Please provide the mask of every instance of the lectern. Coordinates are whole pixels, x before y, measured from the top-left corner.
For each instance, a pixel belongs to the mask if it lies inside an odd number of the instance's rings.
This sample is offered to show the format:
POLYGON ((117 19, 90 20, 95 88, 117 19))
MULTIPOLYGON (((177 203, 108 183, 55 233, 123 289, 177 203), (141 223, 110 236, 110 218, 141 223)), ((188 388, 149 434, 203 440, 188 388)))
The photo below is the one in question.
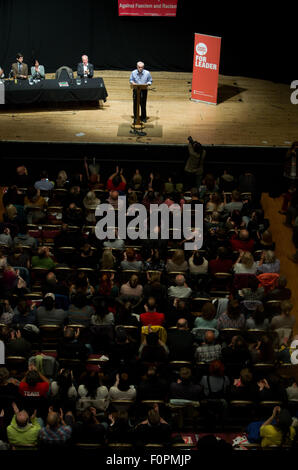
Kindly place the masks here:
POLYGON ((134 121, 131 127, 135 129, 141 129, 145 126, 144 125, 140 118, 140 98, 141 90, 149 88, 148 87, 148 85, 144 84, 132 84, 132 87, 135 91, 136 89, 137 99, 136 116, 134 116, 134 121), (136 122, 135 120, 136 118, 136 122))

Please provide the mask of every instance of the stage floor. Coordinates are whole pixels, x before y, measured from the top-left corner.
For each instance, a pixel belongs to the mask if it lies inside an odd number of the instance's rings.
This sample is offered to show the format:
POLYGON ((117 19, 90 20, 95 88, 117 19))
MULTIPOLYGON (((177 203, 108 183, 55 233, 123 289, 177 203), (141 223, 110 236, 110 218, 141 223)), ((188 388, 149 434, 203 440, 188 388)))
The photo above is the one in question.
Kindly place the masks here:
MULTIPOLYGON (((106 102, 97 107, 89 105, 71 104, 33 108, 12 109, 4 109, 0 105, 0 141, 7 141, 121 143, 185 144, 189 135, 206 145, 273 146, 289 146, 294 140, 298 140, 297 124, 298 118, 298 105, 293 105, 290 100, 291 90, 289 85, 242 77, 219 75, 219 104, 215 106, 191 101, 190 94, 192 73, 152 72, 153 84, 148 95, 147 110, 149 118, 145 131, 147 135, 142 137, 130 133, 132 118, 132 94, 129 84, 129 71, 99 71, 94 74, 103 78, 109 95, 106 102)), ((48 74, 47 78, 53 78, 53 74, 48 74)))

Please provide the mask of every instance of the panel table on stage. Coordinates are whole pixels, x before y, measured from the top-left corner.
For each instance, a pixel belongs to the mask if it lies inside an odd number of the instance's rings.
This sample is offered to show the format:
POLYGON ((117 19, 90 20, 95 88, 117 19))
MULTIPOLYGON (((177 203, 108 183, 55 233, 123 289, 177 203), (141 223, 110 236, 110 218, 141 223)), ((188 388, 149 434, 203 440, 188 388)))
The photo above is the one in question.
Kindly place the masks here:
POLYGON ((104 82, 102 78, 95 78, 91 79, 82 80, 71 79, 66 82, 62 82, 56 79, 48 79, 30 83, 30 80, 17 80, 17 82, 9 80, 5 81, 5 104, 25 104, 57 102, 96 101, 101 100, 106 101, 108 94, 104 82))

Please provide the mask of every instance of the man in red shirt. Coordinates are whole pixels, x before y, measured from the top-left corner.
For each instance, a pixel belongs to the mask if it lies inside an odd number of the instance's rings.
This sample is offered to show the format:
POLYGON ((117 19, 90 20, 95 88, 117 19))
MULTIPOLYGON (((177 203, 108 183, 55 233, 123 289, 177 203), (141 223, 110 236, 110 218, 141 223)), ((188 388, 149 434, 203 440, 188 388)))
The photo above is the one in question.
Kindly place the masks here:
POLYGON ((149 297, 147 303, 144 307, 146 312, 141 314, 140 316, 140 320, 142 324, 142 326, 154 325, 163 326, 163 325, 165 321, 165 315, 162 313, 158 313, 156 310, 156 299, 153 297, 149 297))
POLYGON ((126 188, 126 180, 123 175, 123 170, 121 167, 120 171, 118 165, 116 168, 116 172, 113 173, 108 179, 107 184, 107 188, 109 191, 113 190, 121 192, 124 192, 126 188))
POLYGON ((46 398, 49 390, 49 379, 48 379, 37 371, 37 368, 33 365, 29 365, 29 368, 25 376, 20 383, 19 388, 19 392, 23 397, 28 398, 46 398))
POLYGON ((244 251, 248 251, 252 253, 254 250, 255 241, 254 240, 250 238, 249 233, 246 229, 241 229, 243 230, 240 230, 238 235, 236 234, 233 235, 230 240, 230 243, 233 251, 238 251, 242 250, 244 251))

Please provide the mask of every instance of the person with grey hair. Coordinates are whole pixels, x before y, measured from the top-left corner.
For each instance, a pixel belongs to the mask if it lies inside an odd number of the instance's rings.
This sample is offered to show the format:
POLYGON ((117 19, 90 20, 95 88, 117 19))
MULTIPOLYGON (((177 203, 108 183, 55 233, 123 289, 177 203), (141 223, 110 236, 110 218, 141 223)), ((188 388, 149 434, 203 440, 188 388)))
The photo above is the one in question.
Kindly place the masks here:
POLYGON ((12 406, 14 411, 14 415, 12 419, 11 423, 7 428, 7 434, 9 443, 14 446, 37 445, 39 432, 41 428, 40 424, 36 416, 36 409, 30 419, 27 411, 23 410, 19 411, 17 405, 13 401, 12 406))
POLYGON ((272 250, 267 250, 262 252, 261 258, 257 267, 257 272, 258 274, 265 273, 279 273, 280 271, 280 260, 276 258, 275 254, 272 250))
POLYGON ((168 296, 174 298, 187 298, 191 296, 192 290, 190 287, 188 287, 185 281, 185 278, 183 274, 177 274, 175 278, 175 284, 177 285, 173 286, 173 285, 168 288, 168 296))
POLYGON ((82 62, 78 63, 77 70, 77 76, 81 78, 93 78, 94 72, 94 68, 93 64, 89 63, 88 58, 88 56, 84 54, 84 55, 81 56, 82 62))
MULTIPOLYGON (((144 69, 144 63, 140 61, 137 64, 137 68, 131 73, 129 82, 130 81, 131 85, 138 85, 140 84, 150 86, 152 83, 152 77, 149 71, 144 69)), ((146 106, 148 89, 142 89, 140 94, 141 116, 141 121, 146 123, 147 119, 146 106)), ((133 90, 133 101, 134 123, 136 123, 138 113, 137 106, 137 92, 135 88, 133 90)))

